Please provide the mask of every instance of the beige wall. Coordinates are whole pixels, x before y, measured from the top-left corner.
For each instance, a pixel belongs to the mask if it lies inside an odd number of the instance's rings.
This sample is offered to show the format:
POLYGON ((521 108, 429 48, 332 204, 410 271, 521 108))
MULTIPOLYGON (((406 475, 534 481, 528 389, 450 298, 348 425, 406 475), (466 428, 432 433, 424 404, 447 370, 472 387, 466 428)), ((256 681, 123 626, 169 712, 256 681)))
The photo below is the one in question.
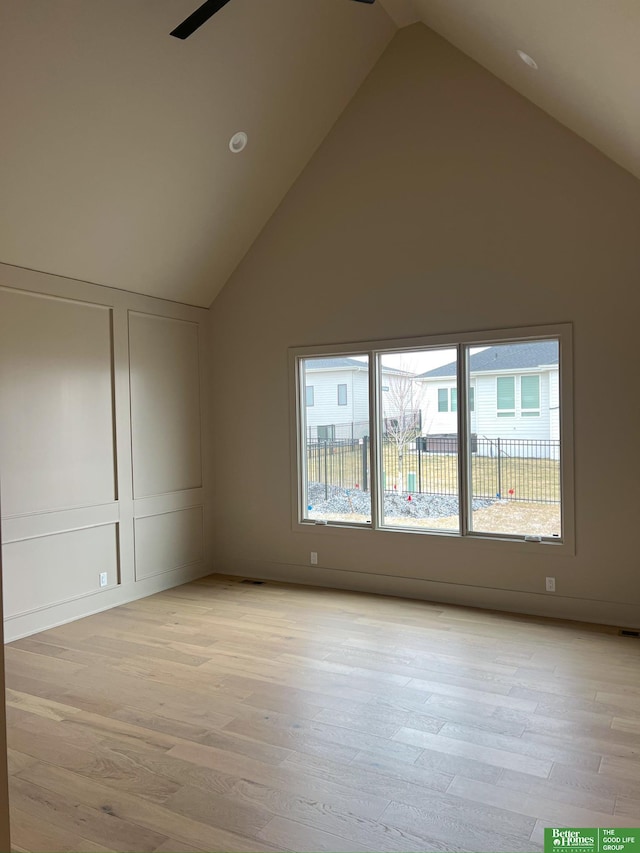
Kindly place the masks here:
POLYGON ((171 586, 207 572, 210 552, 203 523, 207 481, 202 439, 206 433, 205 342, 207 314, 204 310, 0 265, 0 454, 5 635, 8 640, 171 586), (107 585, 100 587, 99 574, 106 573, 107 585))
POLYGON ((212 377, 217 411, 213 459, 218 484, 214 504, 217 570, 453 600, 630 625, 640 625, 637 536, 640 417, 637 391, 640 183, 423 26, 419 24, 399 32, 210 310, 212 377), (292 529, 287 347, 564 322, 574 325, 576 556, 558 556, 539 546, 497 544, 369 530, 292 529), (544 595, 544 577, 557 577, 557 595, 544 595), (319 568, 309 568, 309 550, 319 551, 319 568))

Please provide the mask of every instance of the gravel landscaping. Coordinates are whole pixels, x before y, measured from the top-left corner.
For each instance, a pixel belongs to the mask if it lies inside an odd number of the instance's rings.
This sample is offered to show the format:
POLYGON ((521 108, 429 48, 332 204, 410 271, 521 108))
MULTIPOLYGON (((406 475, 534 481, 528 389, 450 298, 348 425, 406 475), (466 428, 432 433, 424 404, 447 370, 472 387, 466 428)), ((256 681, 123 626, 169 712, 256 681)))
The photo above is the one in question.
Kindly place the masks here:
MULTIPOLYGON (((338 486, 329 486, 327 490, 328 496, 325 500, 325 485, 320 483, 308 483, 308 493, 309 513, 310 517, 324 518, 337 515, 368 515, 370 511, 370 494, 357 489, 348 490, 338 486)), ((444 518, 458 514, 458 497, 434 494, 384 493, 385 516, 397 518, 444 518)), ((489 508, 496 502, 489 499, 473 499, 473 511, 489 508)))
MULTIPOLYGON (((474 529, 486 533, 539 534, 545 536, 559 536, 561 529, 561 513, 559 503, 538 503, 483 499, 473 499, 474 529)), ((443 495, 411 494, 411 502, 408 493, 401 494, 385 493, 385 523, 393 526, 449 530, 456 530, 458 526, 458 502, 456 497, 443 495)), ((354 522, 366 522, 370 517, 369 494, 356 489, 346 490, 340 487, 330 486, 327 500, 325 500, 325 485, 318 483, 309 483, 309 518, 331 521, 350 520, 354 522)))

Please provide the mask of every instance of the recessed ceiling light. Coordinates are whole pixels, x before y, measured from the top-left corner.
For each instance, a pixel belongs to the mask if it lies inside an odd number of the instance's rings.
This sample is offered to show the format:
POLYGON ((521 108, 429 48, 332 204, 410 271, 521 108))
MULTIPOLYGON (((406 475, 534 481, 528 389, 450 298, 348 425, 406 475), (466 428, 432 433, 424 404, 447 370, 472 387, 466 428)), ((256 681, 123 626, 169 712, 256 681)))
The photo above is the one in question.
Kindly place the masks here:
POLYGON ((248 140, 247 133, 241 131, 234 134, 231 138, 229 144, 229 148, 232 153, 239 153, 244 150, 247 144, 248 140))
POLYGON ((536 71, 539 68, 535 60, 529 55, 525 52, 521 50, 517 50, 517 54, 524 63, 536 71))

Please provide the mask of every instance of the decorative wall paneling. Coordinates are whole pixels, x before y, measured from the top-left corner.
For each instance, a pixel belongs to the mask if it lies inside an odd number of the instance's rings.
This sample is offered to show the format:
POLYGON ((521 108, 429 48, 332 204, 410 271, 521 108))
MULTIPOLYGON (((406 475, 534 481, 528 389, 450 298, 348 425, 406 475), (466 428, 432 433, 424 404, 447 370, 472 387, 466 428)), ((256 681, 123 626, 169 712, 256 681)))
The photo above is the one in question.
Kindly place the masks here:
POLYGON ((0 264, 0 482, 2 506, 5 612, 5 635, 9 640, 182 583, 210 571, 210 546, 205 523, 209 476, 203 438, 207 430, 205 310, 0 264), (100 574, 106 573, 106 586, 100 586, 100 574))

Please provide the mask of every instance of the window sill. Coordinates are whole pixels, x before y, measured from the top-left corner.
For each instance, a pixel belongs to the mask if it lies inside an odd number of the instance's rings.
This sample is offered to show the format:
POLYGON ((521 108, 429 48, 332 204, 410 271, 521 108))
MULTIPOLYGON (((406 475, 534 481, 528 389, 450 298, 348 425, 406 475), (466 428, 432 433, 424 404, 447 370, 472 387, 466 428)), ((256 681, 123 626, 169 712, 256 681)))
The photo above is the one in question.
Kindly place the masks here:
POLYGON ((525 540, 524 536, 520 537, 487 533, 471 532, 463 536, 458 531, 434 530, 380 525, 376 527, 368 524, 332 521, 325 524, 312 521, 299 521, 294 526, 294 532, 308 534, 312 533, 322 535, 343 535, 359 531, 373 532, 377 534, 412 534, 431 538, 435 543, 454 542, 461 544, 446 547, 501 550, 505 553, 526 553, 530 555, 563 556, 570 557, 575 555, 575 544, 569 539, 559 539, 525 540))

